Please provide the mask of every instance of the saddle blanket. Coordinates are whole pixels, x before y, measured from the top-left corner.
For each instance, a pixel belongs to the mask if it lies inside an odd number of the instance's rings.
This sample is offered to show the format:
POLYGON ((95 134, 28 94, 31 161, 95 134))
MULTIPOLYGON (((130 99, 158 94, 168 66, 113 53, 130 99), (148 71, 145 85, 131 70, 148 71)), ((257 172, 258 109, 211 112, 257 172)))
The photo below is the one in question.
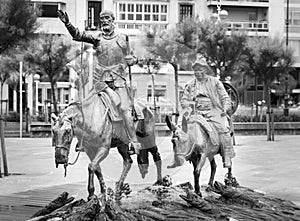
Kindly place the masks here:
POLYGON ((209 136, 211 141, 213 145, 216 145, 220 143, 220 139, 219 134, 212 122, 208 121, 201 115, 191 115, 188 120, 188 123, 193 123, 195 122, 199 124, 209 136))

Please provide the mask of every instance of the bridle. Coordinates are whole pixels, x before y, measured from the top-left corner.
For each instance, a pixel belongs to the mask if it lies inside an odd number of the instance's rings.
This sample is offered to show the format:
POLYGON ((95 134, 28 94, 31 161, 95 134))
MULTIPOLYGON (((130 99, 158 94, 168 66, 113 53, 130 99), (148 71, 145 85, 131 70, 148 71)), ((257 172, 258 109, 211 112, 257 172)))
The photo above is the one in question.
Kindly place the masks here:
MULTIPOLYGON (((69 123, 70 123, 73 134, 74 136, 74 130, 75 126, 73 121, 68 118, 66 118, 66 114, 62 116, 59 117, 61 118, 59 124, 62 124, 64 120, 65 121, 69 123)), ((66 178, 67 172, 67 166, 72 165, 73 165, 78 161, 81 151, 78 151, 78 153, 75 159, 72 163, 69 162, 64 164, 64 167, 65 171, 64 175, 66 178)), ((70 148, 65 145, 61 144, 62 145, 56 145, 55 147, 55 151, 58 148, 66 150, 68 153, 69 155, 70 148)), ((85 120, 83 113, 82 108, 79 108, 81 112, 83 119, 83 126, 85 126, 85 120)), ((81 148, 84 138, 84 133, 82 133, 82 138, 80 140, 80 146, 81 148)), ((78 106, 82 107, 79 105, 78 105, 78 106)))
MULTIPOLYGON (((195 143, 195 141, 192 146, 188 152, 187 153, 183 152, 178 152, 178 148, 177 146, 177 150, 175 154, 175 155, 182 156, 186 158, 186 156, 190 156, 194 149, 195 143)), ((180 136, 176 133, 175 133, 178 128, 177 126, 173 131, 172 140, 173 145, 177 145, 175 144, 174 143, 176 138, 178 142, 180 140, 180 136)), ((184 145, 190 146, 189 145, 189 144, 190 143, 184 145)), ((187 142, 190 142, 189 141, 188 139, 187 142)))

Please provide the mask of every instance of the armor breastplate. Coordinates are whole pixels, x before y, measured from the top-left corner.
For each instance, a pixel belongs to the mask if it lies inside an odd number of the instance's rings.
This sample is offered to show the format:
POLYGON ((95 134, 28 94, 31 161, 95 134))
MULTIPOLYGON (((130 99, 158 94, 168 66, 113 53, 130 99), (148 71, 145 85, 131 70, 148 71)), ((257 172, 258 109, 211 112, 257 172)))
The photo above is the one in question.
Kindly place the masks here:
POLYGON ((96 51, 96 55, 98 60, 98 64, 96 65, 95 72, 93 78, 93 82, 104 81, 114 81, 116 87, 124 87, 124 79, 126 75, 125 71, 126 65, 124 58, 125 54, 124 53, 127 48, 122 48, 120 44, 118 43, 119 37, 115 35, 115 37, 108 39, 102 37, 97 47, 95 47, 96 51))
POLYGON ((124 59, 125 54, 123 52, 124 49, 122 49, 118 42, 119 37, 113 37, 115 38, 108 39, 102 38, 101 40, 95 49, 96 49, 96 54, 98 59, 98 63, 102 65, 103 66, 111 66, 122 63, 126 64, 125 63, 124 59))

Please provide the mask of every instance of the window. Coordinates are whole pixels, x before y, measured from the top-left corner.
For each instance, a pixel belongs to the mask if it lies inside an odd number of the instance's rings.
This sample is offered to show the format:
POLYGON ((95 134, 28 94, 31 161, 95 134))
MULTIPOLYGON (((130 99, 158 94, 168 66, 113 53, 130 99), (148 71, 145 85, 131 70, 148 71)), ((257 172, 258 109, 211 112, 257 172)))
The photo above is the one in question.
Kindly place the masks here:
POLYGON ((51 93, 51 89, 46 89, 47 99, 47 100, 51 100, 52 94, 51 93))
POLYGON ((38 88, 38 102, 41 103, 42 103, 43 99, 42 92, 42 88, 38 88))
POLYGON ((53 17, 53 18, 57 17, 57 11, 59 8, 58 9, 58 4, 50 4, 44 3, 42 4, 38 4, 37 6, 41 11, 40 17, 53 17))
POLYGON ((291 13, 290 11, 290 15, 289 24, 291 25, 300 26, 300 11, 292 11, 291 13))
POLYGON ((192 17, 193 15, 193 5, 187 4, 189 5, 181 4, 180 5, 180 13, 179 11, 180 20, 181 22, 184 18, 188 17, 192 17))
POLYGON ((119 28, 123 27, 127 29, 138 29, 143 27, 151 22, 162 23, 164 26, 167 25, 168 19, 167 20, 168 10, 168 4, 164 3, 161 3, 158 1, 154 3, 136 3, 132 1, 128 3, 119 3, 117 8, 117 12, 118 16, 117 17, 119 21, 117 21, 118 25, 119 28), (119 23, 123 21, 124 21, 123 25, 119 23))
POLYGON ((63 92, 63 97, 62 100, 63 98, 62 103, 64 104, 68 104, 69 102, 69 90, 66 88, 61 89, 63 90, 62 94, 63 92))
POLYGON ((102 11, 102 7, 101 2, 93 1, 89 1, 88 4, 88 14, 87 29, 96 29, 97 26, 98 28, 99 22, 100 12, 102 11))
MULTIPOLYGON (((161 100, 160 99, 160 97, 166 97, 166 92, 167 88, 165 84, 157 84, 153 87, 155 88, 154 94, 156 102, 157 101, 161 100)), ((148 85, 147 99, 148 101, 153 100, 152 95, 152 85, 148 85)))
POLYGON ((249 21, 257 21, 258 20, 258 16, 256 12, 250 12, 248 13, 249 21))

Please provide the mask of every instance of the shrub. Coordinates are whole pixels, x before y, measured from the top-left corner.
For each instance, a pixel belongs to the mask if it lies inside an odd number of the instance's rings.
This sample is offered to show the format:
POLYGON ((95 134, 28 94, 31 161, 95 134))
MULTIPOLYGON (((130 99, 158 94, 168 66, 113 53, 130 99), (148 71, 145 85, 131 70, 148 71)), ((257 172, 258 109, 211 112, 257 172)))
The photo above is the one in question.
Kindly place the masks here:
MULTIPOLYGON (((285 116, 281 114, 274 114, 274 122, 300 122, 300 116, 295 114, 290 114, 289 116, 285 116)), ((236 114, 238 115, 233 115, 232 120, 233 118, 233 122, 251 122, 251 116, 247 115, 236 114)), ((260 122, 260 116, 253 116, 252 122, 260 122)), ((262 115, 262 122, 266 122, 266 114, 262 115)))
POLYGON ((5 121, 14 122, 19 122, 20 120, 20 114, 16 112, 12 111, 11 112, 7 112, 9 113, 7 114, 5 119, 7 120, 5 121))

